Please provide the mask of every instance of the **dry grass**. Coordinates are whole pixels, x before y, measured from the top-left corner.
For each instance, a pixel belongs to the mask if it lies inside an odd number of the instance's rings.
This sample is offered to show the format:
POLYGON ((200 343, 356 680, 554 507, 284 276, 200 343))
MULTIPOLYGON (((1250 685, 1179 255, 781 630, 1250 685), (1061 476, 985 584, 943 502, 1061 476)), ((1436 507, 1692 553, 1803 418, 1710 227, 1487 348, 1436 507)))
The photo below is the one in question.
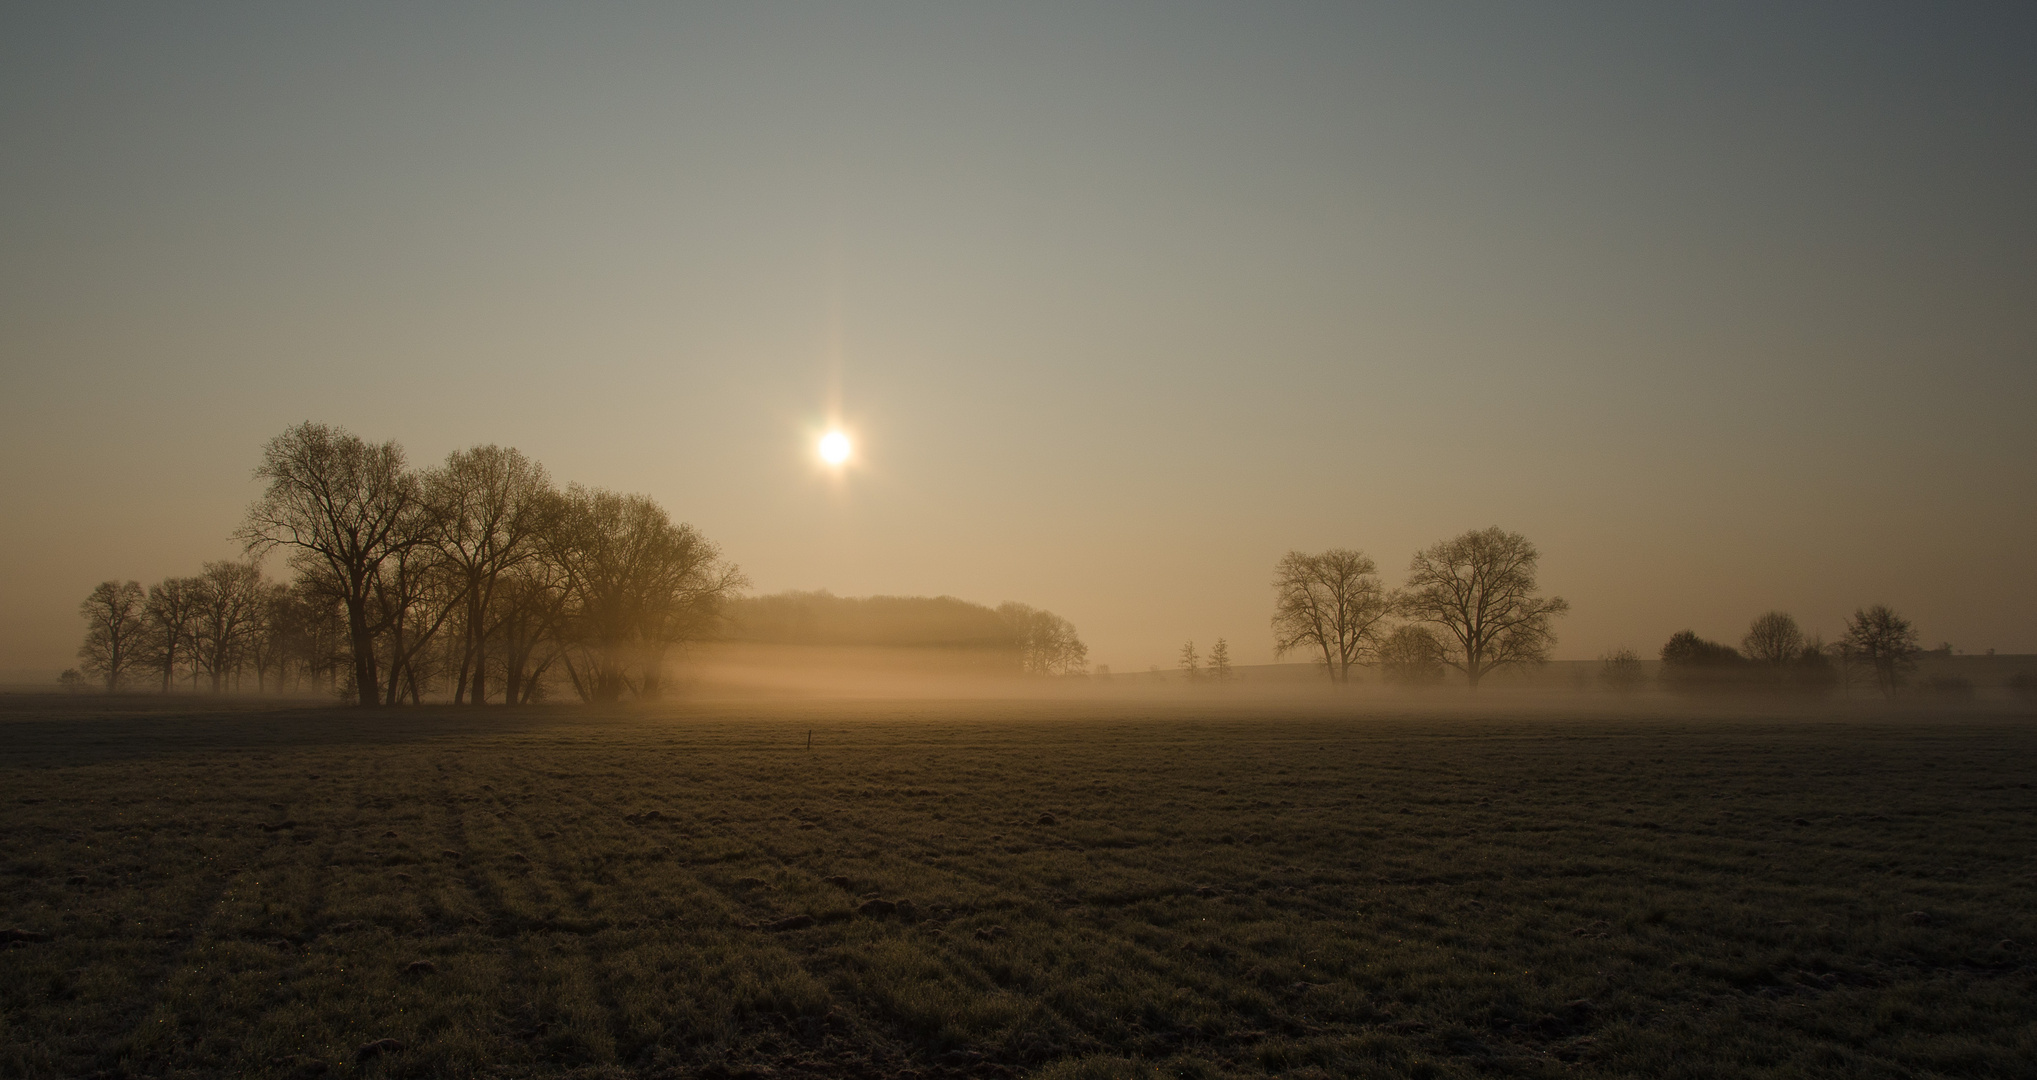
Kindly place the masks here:
POLYGON ((0 948, 0 1074, 30 1076, 137 1075, 1418 1076, 2014 1076, 2037 1060, 2037 793, 2031 789, 2037 726, 2015 716, 1866 721, 1287 716, 1173 705, 879 703, 598 713, 574 710, 357 712, 14 698, 0 701, 0 927, 32 932, 0 948))

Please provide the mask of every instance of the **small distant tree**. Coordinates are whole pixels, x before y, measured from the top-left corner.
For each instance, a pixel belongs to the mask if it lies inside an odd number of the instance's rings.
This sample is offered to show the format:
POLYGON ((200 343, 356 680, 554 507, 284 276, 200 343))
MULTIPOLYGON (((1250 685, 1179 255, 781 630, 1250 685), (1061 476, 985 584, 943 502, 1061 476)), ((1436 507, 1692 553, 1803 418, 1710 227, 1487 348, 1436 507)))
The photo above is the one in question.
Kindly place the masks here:
POLYGON ((1563 598, 1537 596, 1538 550, 1524 536, 1495 527, 1467 532, 1414 555, 1400 609, 1410 617, 1439 627, 1446 650, 1444 662, 1464 673, 1474 689, 1485 675, 1501 667, 1545 663, 1554 644, 1553 619, 1570 610, 1563 598))
POLYGON ((1187 679, 1191 681, 1198 681, 1202 675, 1201 661, 1193 641, 1191 640, 1184 643, 1180 650, 1177 666, 1182 669, 1187 679))
POLYGON ((1839 643, 1842 657, 1848 663, 1865 667, 1871 671, 1878 687, 1885 697, 1893 697, 1910 671, 1914 669, 1919 651, 1916 632, 1912 624, 1885 604, 1857 610, 1847 623, 1846 632, 1839 643))
POLYGON ((1753 662, 1777 666, 1793 663, 1800 658, 1806 642, 1803 634, 1794 617, 1780 611, 1771 611, 1756 618, 1744 638, 1741 647, 1746 658, 1753 662))
POLYGON ((1645 681, 1642 659, 1633 649, 1623 646, 1608 651, 1602 655, 1599 677, 1607 686, 1619 693, 1632 693, 1640 689, 1645 681))
POLYGON ((1208 658, 1208 675, 1219 682, 1227 682, 1233 678, 1233 672, 1226 639, 1220 637, 1211 649, 1208 658))
POLYGON ((1419 624, 1407 624, 1397 628, 1385 638, 1378 650, 1378 657, 1385 676, 1393 682, 1410 687, 1428 686, 1441 682, 1446 676, 1445 664, 1446 646, 1433 630, 1419 624))
POLYGON ((1380 582, 1374 561, 1360 551, 1335 548, 1315 555, 1291 550, 1277 565, 1273 584, 1276 591, 1276 609, 1272 621, 1277 655, 1300 649, 1317 653, 1333 682, 1348 682, 1350 667, 1368 662, 1380 635, 1380 624, 1393 610, 1393 598, 1380 582))
POLYGON ((80 612, 88 623, 86 637, 77 654, 85 672, 102 680, 108 693, 117 689, 128 669, 140 662, 146 629, 145 609, 146 595, 138 582, 109 581, 99 584, 80 605, 80 612))
POLYGON ((63 671, 58 678, 59 685, 65 690, 72 693, 84 693, 90 689, 90 683, 84 674, 74 667, 63 671))

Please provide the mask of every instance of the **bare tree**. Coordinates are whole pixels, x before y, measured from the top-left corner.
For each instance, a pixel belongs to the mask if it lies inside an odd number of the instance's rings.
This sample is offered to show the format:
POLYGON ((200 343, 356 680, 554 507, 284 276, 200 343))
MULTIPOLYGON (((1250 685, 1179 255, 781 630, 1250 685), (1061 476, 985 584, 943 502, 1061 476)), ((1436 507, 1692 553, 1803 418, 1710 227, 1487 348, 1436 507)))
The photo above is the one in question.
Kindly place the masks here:
POLYGON ((1876 605, 1857 611, 1847 622, 1846 631, 1839 644, 1842 657, 1849 663, 1865 665, 1872 671, 1878 687, 1886 697, 1893 698, 1908 672, 1915 668, 1919 647, 1914 626, 1886 605, 1876 605))
POLYGON ((405 469, 402 449, 392 441, 374 446, 343 430, 308 422, 288 430, 267 443, 255 476, 270 483, 263 496, 248 509, 246 520, 236 535, 251 553, 278 547, 291 547, 293 564, 322 571, 346 607, 357 702, 365 707, 378 704, 379 681, 371 609, 376 578, 384 562, 413 540, 402 529, 418 498, 418 483, 405 469))
POLYGON ((1551 621, 1568 610, 1567 601, 1536 596, 1539 553, 1525 537, 1495 527, 1466 533, 1417 553, 1411 563, 1402 610, 1414 619, 1442 627, 1448 665, 1464 673, 1474 689, 1485 675, 1504 666, 1544 663, 1555 640, 1551 621))
POLYGON ((534 701, 542 690, 547 669, 561 656, 564 644, 561 636, 569 598, 563 577, 551 563, 541 560, 520 566, 498 580, 498 599, 504 611, 499 625, 504 677, 504 704, 516 705, 534 701))
POLYGON ((199 597, 199 584, 196 578, 168 578, 150 588, 144 611, 146 630, 146 651, 149 664, 159 672, 163 693, 170 691, 180 663, 188 663, 195 650, 192 633, 199 597))
POLYGON ((1196 649, 1193 640, 1188 640, 1179 650, 1177 666, 1182 669, 1186 678, 1190 681, 1198 681, 1202 676, 1201 658, 1196 649))
POLYGON ((671 647, 704 637, 713 631, 723 602, 746 583, 737 568, 722 561, 719 549, 689 525, 672 523, 665 511, 649 498, 573 486, 567 491, 560 516, 545 537, 545 554, 559 574, 569 602, 562 623, 570 648, 566 658, 568 675, 583 700, 616 701, 626 692, 648 697, 658 694, 664 657, 671 647))
POLYGON ((222 692, 228 675, 238 671, 258 627, 263 604, 263 583, 258 567, 248 562, 216 561, 205 564, 196 584, 191 638, 193 659, 198 669, 208 676, 212 693, 222 692))
POLYGON ((1015 602, 1006 602, 996 609, 1008 626, 1017 650, 1020 671, 1025 675, 1044 676, 1081 674, 1087 671, 1087 646, 1081 641, 1073 624, 1054 613, 1015 602))
POLYGON ((1333 682, 1348 683, 1350 667, 1366 662, 1377 644, 1381 622, 1394 608, 1394 599, 1382 586, 1373 559, 1355 550, 1333 549, 1315 555, 1291 550, 1275 567, 1276 610, 1272 620, 1277 655, 1300 649, 1318 653, 1333 682))
POLYGON ((108 693, 118 688, 128 668, 139 661, 146 629, 146 595, 138 582, 109 581, 98 584, 81 604, 80 613, 88 622, 87 635, 77 654, 85 673, 102 679, 108 693))
POLYGON ((408 517, 397 533, 407 539, 394 545, 394 551, 374 575, 372 590, 374 618, 370 621, 382 653, 384 675, 383 704, 395 705, 407 695, 414 703, 422 700, 422 685, 433 673, 426 659, 441 629, 457 611, 466 585, 458 570, 430 540, 436 525, 421 509, 408 517))
POLYGON ((284 690, 286 673, 297 633, 295 599, 289 586, 282 583, 264 581, 260 587, 255 626, 249 638, 247 657, 256 674, 258 693, 267 693, 270 688, 269 673, 274 668, 276 691, 284 690))
POLYGON ((502 576, 538 557, 541 538, 559 505, 545 469, 515 449, 486 444, 450 454, 443 466, 429 473, 425 479, 426 501, 438 523, 436 539, 463 586, 464 617, 460 625, 460 665, 454 688, 454 702, 468 700, 477 705, 486 703, 488 643, 509 613, 495 601, 502 576))
POLYGON ((1805 638, 1795 619, 1782 611, 1770 611, 1755 619, 1743 639, 1742 652, 1751 661, 1772 665, 1782 665, 1797 661, 1805 648, 1805 638))
POLYGON ((1230 659, 1227 641, 1220 637, 1211 648, 1208 657, 1208 672, 1210 677, 1221 683, 1230 681, 1234 674, 1230 659))
POLYGON ((1433 631, 1422 625, 1409 624, 1398 627, 1384 639, 1378 649, 1378 659, 1387 678, 1404 686, 1426 686, 1440 682, 1445 676, 1445 646, 1433 631))

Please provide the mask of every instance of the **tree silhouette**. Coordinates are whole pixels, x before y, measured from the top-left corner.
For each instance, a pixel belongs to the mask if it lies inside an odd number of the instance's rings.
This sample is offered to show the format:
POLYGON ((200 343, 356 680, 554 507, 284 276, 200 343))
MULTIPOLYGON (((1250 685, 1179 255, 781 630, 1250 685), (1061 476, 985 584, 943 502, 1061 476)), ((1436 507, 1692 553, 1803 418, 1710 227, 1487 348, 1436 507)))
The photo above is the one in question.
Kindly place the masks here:
MULTIPOLYGON (((425 475, 425 503, 434 519, 436 544, 461 585, 460 656, 453 701, 486 702, 488 644, 514 610, 499 600, 504 576, 540 557, 544 533, 554 525, 560 505, 545 469, 513 448, 485 445, 450 454, 442 466, 425 475)), ((512 695, 505 694, 505 703, 513 705, 512 695)))
POLYGON ((1026 675, 1041 676, 1081 674, 1087 670, 1088 647, 1080 639, 1072 623, 1058 615, 1017 602, 1006 602, 995 609, 1010 629, 1018 650, 1020 671, 1026 675))
POLYGON ((1912 624, 1886 605, 1876 605, 1859 610, 1847 621, 1845 633, 1840 642, 1841 655, 1849 662, 1865 665, 1872 671, 1878 687, 1885 697, 1893 698, 1910 670, 1914 669, 1919 651, 1917 636, 1912 624))
POLYGON ((1525 537, 1495 527, 1466 533, 1419 552, 1412 561, 1401 607, 1411 618, 1439 626, 1446 649, 1444 662, 1464 673, 1473 689, 1489 672, 1506 666, 1545 663, 1555 639, 1551 622, 1569 609, 1562 598, 1536 596, 1539 553, 1525 537))
POLYGON ((1373 560, 1359 551, 1333 548, 1316 555, 1292 550, 1277 564, 1273 584, 1277 596, 1272 622, 1277 655, 1303 648, 1318 654, 1333 682, 1348 683, 1350 667, 1367 661, 1377 641, 1381 621, 1393 610, 1393 599, 1382 586, 1373 560))
POLYGON ((1220 637, 1211 648, 1208 657, 1208 670, 1210 677, 1220 682, 1228 682, 1233 676, 1227 641, 1220 637))
POLYGON ((373 604, 377 578, 384 563, 417 538, 407 529, 419 501, 417 478, 405 471, 403 451, 392 441, 372 445, 350 432, 306 421, 269 441, 255 476, 269 482, 264 495, 251 506, 236 536, 251 554, 286 546, 296 567, 320 575, 345 606, 357 703, 370 707, 380 704, 373 604))
POLYGON ((1741 650, 1750 661, 1772 665, 1788 664, 1799 659, 1805 645, 1804 635, 1793 617, 1781 611, 1770 611, 1756 618, 1743 638, 1741 650))
POLYGON ((146 595, 137 581, 118 582, 109 580, 94 588, 80 606, 80 613, 88 622, 86 637, 77 654, 85 673, 100 678, 108 692, 118 689, 129 667, 139 663, 146 633, 146 595))
POLYGON ((188 662, 195 648, 192 633, 199 597, 199 586, 196 578, 168 578, 149 589, 144 612, 148 663, 159 672, 162 692, 169 693, 181 662, 188 662))

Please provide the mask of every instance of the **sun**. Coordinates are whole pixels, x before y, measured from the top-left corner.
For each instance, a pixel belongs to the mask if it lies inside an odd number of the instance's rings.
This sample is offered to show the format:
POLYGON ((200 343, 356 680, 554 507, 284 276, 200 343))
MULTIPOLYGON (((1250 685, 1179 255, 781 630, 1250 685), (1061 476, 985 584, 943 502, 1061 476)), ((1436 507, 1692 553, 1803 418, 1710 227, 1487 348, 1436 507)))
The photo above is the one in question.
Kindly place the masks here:
POLYGON ((821 459, 831 466, 839 466, 845 463, 852 453, 852 443, 846 434, 838 430, 833 430, 824 435, 818 442, 818 452, 821 459))

